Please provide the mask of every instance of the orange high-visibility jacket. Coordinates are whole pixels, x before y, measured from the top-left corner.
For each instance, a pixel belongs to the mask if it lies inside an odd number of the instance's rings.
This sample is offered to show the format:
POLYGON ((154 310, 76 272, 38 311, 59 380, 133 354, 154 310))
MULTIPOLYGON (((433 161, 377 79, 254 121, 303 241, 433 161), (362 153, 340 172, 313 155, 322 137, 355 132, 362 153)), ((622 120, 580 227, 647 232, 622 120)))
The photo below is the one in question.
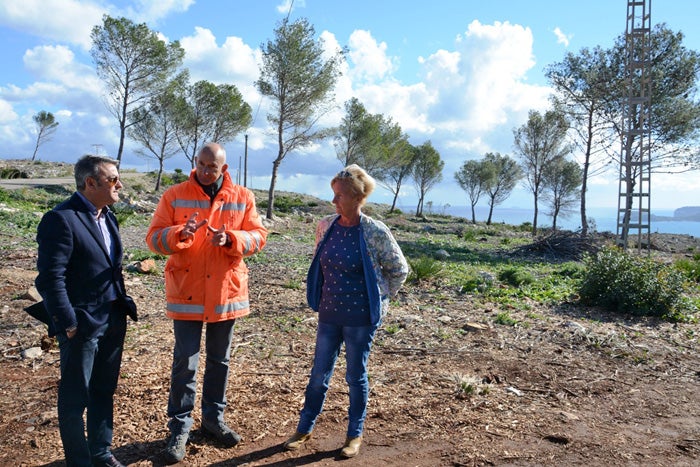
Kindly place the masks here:
POLYGON ((196 180, 194 169, 188 181, 176 185, 165 191, 155 211, 146 239, 149 249, 155 253, 169 256, 165 266, 166 312, 168 317, 179 320, 197 320, 207 322, 215 322, 233 319, 249 314, 248 283, 248 269, 242 258, 258 253, 266 244, 267 232, 256 210, 254 194, 246 188, 233 183, 229 174, 225 171, 222 186, 213 203, 196 180), (197 230, 193 239, 180 242, 180 234, 188 220, 194 212, 198 212, 197 221, 208 219, 208 225, 218 230, 225 224, 227 235, 232 241, 230 246, 214 246, 211 242, 212 234, 206 225, 197 230))

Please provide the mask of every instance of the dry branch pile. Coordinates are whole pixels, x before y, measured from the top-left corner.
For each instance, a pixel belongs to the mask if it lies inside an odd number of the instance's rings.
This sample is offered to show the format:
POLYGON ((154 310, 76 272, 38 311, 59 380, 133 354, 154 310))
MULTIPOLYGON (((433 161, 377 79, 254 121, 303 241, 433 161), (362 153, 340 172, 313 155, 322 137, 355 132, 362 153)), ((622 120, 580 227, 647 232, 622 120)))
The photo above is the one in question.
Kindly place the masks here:
POLYGON ((582 259, 586 254, 596 254, 600 247, 600 240, 588 235, 583 235, 579 232, 575 232, 563 230, 554 230, 536 238, 531 244, 524 245, 514 249, 513 256, 538 256, 548 260, 567 261, 577 261, 582 259))

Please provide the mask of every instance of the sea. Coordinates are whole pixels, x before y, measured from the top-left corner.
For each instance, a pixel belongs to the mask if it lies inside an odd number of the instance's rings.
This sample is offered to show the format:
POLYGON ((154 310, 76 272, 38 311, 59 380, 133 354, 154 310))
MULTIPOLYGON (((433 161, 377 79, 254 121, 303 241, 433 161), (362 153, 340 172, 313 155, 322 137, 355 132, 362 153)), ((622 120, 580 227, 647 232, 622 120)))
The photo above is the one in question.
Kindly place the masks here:
MULTIPOLYGON (((594 222, 589 222, 589 230, 617 233, 617 208, 608 208, 594 207, 587 209, 587 217, 594 222)), ((700 221, 651 220, 651 233, 685 234, 696 237, 700 235, 700 221)), ((532 223, 534 213, 532 209, 496 206, 493 211, 492 223, 502 223, 510 225, 520 225, 526 222, 532 223)), ((446 206, 424 206, 424 214, 429 215, 434 214, 461 217, 471 220, 471 208, 467 206, 446 206)), ((564 217, 560 215, 557 219, 557 228, 574 231, 581 229, 580 210, 564 217)), ((552 218, 545 215, 541 209, 538 215, 538 228, 552 227, 552 218)), ((488 207, 476 206, 475 211, 477 222, 485 222, 488 217, 488 207)), ((673 209, 665 210, 652 210, 652 215, 666 217, 673 217, 673 209)), ((404 213, 415 213, 416 206, 397 206, 404 213)))

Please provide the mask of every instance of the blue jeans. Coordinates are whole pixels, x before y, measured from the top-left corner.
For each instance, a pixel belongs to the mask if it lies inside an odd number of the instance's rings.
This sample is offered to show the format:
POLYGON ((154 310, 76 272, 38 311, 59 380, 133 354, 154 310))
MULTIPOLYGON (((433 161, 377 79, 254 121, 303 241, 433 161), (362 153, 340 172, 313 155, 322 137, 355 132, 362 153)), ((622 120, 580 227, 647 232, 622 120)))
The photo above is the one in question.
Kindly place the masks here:
MULTIPOLYGON (((170 391, 167 412, 169 419, 169 430, 175 435, 189 432, 193 424, 192 412, 194 408, 196 393, 196 377, 199 363, 201 335, 204 322, 198 321, 173 320, 175 342, 173 357, 170 391)), ((206 359, 202 391, 202 417, 207 423, 216 425, 224 423, 224 411, 226 404, 226 392, 229 370, 230 348, 234 329, 235 319, 214 323, 207 323, 205 341, 206 359)))
POLYGON ((126 318, 124 314, 112 312, 108 322, 96 330, 94 337, 87 338, 81 335, 79 329, 77 335, 70 339, 63 333, 57 335, 60 352, 61 379, 59 384, 57 405, 60 433, 64 449, 67 466, 92 466, 92 460, 102 460, 109 457, 113 435, 113 398, 117 385, 126 330, 126 318), (85 421, 83 416, 87 409, 87 440, 85 434, 85 421))
POLYGON ((371 346, 377 326, 360 326, 354 327, 329 324, 319 322, 317 331, 315 352, 313 365, 306 390, 304 406, 301 412, 297 431, 301 433, 311 433, 318 417, 322 411, 323 406, 336 361, 343 343, 345 343, 346 367, 346 380, 349 390, 349 400, 347 437, 356 437, 362 435, 366 414, 369 391, 367 367, 371 346))

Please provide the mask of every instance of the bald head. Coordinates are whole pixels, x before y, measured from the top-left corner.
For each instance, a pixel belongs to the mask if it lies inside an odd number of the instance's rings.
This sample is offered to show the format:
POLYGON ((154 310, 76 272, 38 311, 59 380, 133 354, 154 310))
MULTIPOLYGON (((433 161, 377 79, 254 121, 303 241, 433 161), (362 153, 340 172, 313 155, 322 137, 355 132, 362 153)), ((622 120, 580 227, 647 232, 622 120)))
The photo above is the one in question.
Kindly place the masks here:
POLYGON ((198 158, 204 155, 214 158, 218 159, 222 165, 226 164, 226 154, 225 150, 222 146, 217 143, 212 142, 204 145, 199 151, 198 158))
POLYGON ((226 157, 226 153, 223 147, 217 143, 206 143, 200 150, 196 158, 196 174, 197 178, 201 184, 207 186, 215 183, 222 174, 227 170, 226 157))

